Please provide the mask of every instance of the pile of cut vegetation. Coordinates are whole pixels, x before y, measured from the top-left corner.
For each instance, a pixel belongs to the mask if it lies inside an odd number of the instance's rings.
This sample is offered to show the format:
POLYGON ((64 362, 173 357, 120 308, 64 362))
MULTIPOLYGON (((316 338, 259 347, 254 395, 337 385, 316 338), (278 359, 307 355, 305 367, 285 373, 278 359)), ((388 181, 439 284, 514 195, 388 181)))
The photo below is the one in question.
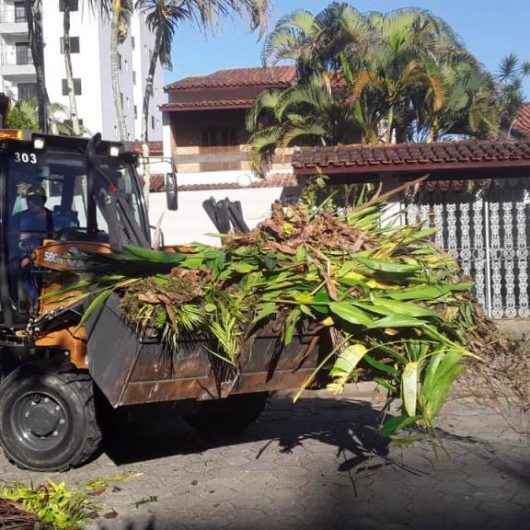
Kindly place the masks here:
POLYGON ((329 201, 317 207, 303 204, 286 207, 274 204, 271 217, 247 234, 222 236, 223 244, 221 248, 200 244, 176 247, 173 251, 157 251, 130 246, 107 255, 85 254, 76 256, 83 261, 88 277, 54 297, 66 304, 88 297, 89 301, 82 323, 94 315, 114 292, 119 296, 124 317, 138 334, 157 334, 171 347, 178 349, 178 341, 192 334, 208 338, 213 358, 220 358, 237 369, 242 344, 273 319, 281 322, 283 344, 290 344, 298 327, 308 321, 331 333, 333 348, 320 364, 319 370, 329 369, 329 391, 340 393, 346 383, 357 379, 360 374, 374 380, 392 395, 402 400, 402 415, 385 422, 384 434, 389 435, 408 424, 430 429, 453 384, 463 369, 466 358, 476 357, 485 346, 479 334, 473 332, 481 316, 470 293, 471 283, 462 281, 456 262, 432 243, 433 230, 421 226, 391 226, 385 221, 385 203, 381 200, 372 200, 361 206, 334 208, 329 201), (73 301, 72 293, 84 292, 73 301))
POLYGON ((39 527, 40 522, 37 516, 21 509, 12 502, 2 498, 0 498, 0 530, 35 530, 36 528, 40 528, 44 529, 44 525, 39 527))

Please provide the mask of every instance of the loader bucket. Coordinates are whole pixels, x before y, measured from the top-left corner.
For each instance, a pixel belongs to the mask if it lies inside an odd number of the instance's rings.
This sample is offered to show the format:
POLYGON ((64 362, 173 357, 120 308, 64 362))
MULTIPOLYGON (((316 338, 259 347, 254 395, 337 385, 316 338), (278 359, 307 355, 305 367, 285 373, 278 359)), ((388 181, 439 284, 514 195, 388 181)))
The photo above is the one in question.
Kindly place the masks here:
POLYGON ((174 401, 188 399, 203 400, 223 398, 231 394, 238 394, 295 389, 300 387, 313 372, 321 355, 324 342, 318 332, 309 328, 297 333, 288 347, 282 344, 279 330, 270 325, 245 345, 240 355, 240 370, 236 370, 228 364, 211 355, 212 345, 199 336, 177 342, 177 348, 170 349, 157 337, 140 336, 125 322, 120 310, 118 297, 113 295, 97 316, 91 319, 87 325, 88 337, 88 362, 91 376, 113 407, 136 404, 174 401))

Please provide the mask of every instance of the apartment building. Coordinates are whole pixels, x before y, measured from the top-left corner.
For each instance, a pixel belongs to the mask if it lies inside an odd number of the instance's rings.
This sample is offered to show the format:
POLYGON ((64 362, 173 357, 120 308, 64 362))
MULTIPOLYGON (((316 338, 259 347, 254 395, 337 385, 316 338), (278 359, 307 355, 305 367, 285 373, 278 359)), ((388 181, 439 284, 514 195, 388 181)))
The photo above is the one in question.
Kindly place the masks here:
MULTIPOLYGON (((85 128, 91 133, 101 132, 105 139, 119 138, 111 86, 110 40, 110 22, 104 17, 91 11, 85 0, 69 0, 71 7, 71 48, 78 112, 85 128)), ((15 99, 28 99, 36 95, 35 72, 32 60, 23 1, 9 0, 0 0, 0 90, 15 99)), ((120 76, 121 92, 129 139, 133 140, 141 138, 142 122, 142 107, 145 82, 155 36, 147 29, 143 13, 134 13, 128 38, 120 47, 120 76)), ((51 102, 68 106, 63 49, 63 0, 45 0, 43 4, 43 24, 45 47, 46 82, 51 102)), ((150 140, 162 140, 162 118, 159 107, 164 101, 162 70, 158 69, 154 84, 154 92, 151 102, 149 125, 150 140)))

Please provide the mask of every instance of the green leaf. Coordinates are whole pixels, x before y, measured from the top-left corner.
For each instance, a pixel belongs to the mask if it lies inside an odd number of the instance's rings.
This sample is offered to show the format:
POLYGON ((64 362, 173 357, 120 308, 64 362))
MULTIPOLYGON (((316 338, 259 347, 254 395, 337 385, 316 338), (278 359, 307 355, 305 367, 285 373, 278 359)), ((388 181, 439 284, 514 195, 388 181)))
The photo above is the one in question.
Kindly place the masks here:
POLYGON ((313 304, 314 298, 310 293, 304 292, 296 292, 292 294, 294 301, 301 304, 309 305, 313 304))
POLYGON ((399 274, 408 274, 413 273, 419 270, 419 266, 411 264, 407 264, 370 258, 360 256, 356 256, 356 260, 363 265, 376 272, 399 274))
POLYGON ((149 262, 163 264, 178 264, 183 261, 184 257, 182 254, 149 249, 133 245, 126 245, 121 253, 115 253, 119 257, 121 256, 130 258, 138 258, 149 262))
POLYGON ((80 321, 79 326, 83 325, 104 305, 113 292, 113 289, 108 289, 101 292, 92 300, 87 308, 84 312, 80 321))
POLYGON ((396 376, 399 375, 399 371, 397 369, 390 365, 375 359, 372 355, 366 354, 362 360, 372 367, 378 370, 388 374, 392 376, 396 376))
POLYGON ((247 274, 258 269, 257 268, 256 266, 245 262, 237 262, 231 264, 231 268, 236 272, 240 274, 247 274))
POLYGON ((332 302, 329 307, 331 311, 345 321, 355 325, 370 326, 374 320, 364 311, 352 305, 351 303, 343 301, 344 302, 332 302))
POLYGON ((402 376, 402 396, 404 409, 409 416, 415 416, 416 412, 418 391, 419 365, 418 362, 410 362, 404 368, 402 376))
POLYGON ((410 288, 392 292, 390 292, 388 296, 395 300, 433 300, 444 296, 453 291, 466 291, 472 288, 472 284, 468 282, 449 285, 420 285, 410 288))
POLYGON ((398 315, 390 315, 374 322, 367 327, 370 329, 393 328, 414 327, 421 327, 425 325, 424 321, 411 317, 402 316, 398 315))
POLYGON ((383 436, 389 437, 399 430, 404 428, 415 423, 418 417, 414 416, 407 416, 403 415, 398 417, 394 417, 390 419, 385 422, 381 431, 383 436))
POLYGON ((330 372, 331 377, 350 377, 360 361, 365 355, 367 351, 366 347, 362 343, 349 346, 343 350, 336 360, 333 367, 330 372))
POLYGON ((270 253, 265 256, 264 261, 265 267, 270 270, 275 270, 277 266, 277 262, 278 260, 276 254, 272 253, 270 253))
POLYGON ((296 326, 299 321, 302 314, 299 308, 295 308, 290 312, 285 321, 283 341, 285 345, 289 345, 292 342, 296 328, 296 326))
POLYGON ((297 249, 295 257, 295 261, 299 263, 304 262, 306 259, 306 253, 305 246, 303 245, 299 245, 297 249))
POLYGON ((428 228, 417 230, 410 236, 404 239, 403 242, 404 244, 408 244, 412 242, 424 239, 428 239, 435 235, 438 229, 433 227, 434 228, 428 228))
POLYGON ((438 315, 432 310, 413 303, 386 299, 385 298, 373 297, 372 300, 374 305, 384 308, 395 314, 413 317, 437 317, 438 315))
POLYGON ((192 270, 200 268, 203 264, 204 263, 204 259, 200 256, 190 256, 185 258, 180 265, 181 267, 190 269, 192 270))
POLYGON ((311 309, 306 305, 302 304, 299 306, 301 311, 307 316, 308 316, 313 319, 316 319, 316 316, 312 313, 311 309))
POLYGON ((426 370, 419 397, 425 419, 429 425, 438 413, 446 400, 450 390, 453 384, 464 368, 462 361, 462 354, 454 349, 448 349, 447 351, 439 353, 432 358, 426 370))
POLYGON ((256 316, 253 321, 253 325, 268 317, 276 313, 277 311, 277 304, 273 302, 267 302, 269 303, 262 304, 256 316))

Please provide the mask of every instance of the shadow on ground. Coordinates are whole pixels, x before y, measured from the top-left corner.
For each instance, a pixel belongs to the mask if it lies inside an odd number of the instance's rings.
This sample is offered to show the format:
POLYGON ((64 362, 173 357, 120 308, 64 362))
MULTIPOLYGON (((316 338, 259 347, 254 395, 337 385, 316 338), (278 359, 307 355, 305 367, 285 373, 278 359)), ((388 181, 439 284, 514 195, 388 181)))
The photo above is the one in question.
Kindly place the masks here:
POLYGON ((258 422, 237 438, 212 439, 200 437, 179 419, 178 411, 172 406, 145 407, 122 412, 107 435, 106 453, 118 464, 141 462, 173 455, 199 453, 217 448, 250 443, 255 445, 257 462, 273 446, 288 458, 274 458, 270 470, 277 470, 278 478, 272 487, 256 468, 247 475, 243 467, 234 467, 243 484, 244 498, 238 499, 227 485, 217 492, 207 491, 220 485, 204 486, 199 510, 193 517, 186 504, 202 494, 194 485, 180 497, 159 507, 153 506, 156 515, 136 515, 100 525, 99 530, 420 530, 519 530, 526 527, 530 516, 527 501, 529 473, 526 456, 519 460, 497 453, 499 447, 439 430, 438 435, 453 453, 444 462, 432 464, 427 443, 412 447, 404 459, 377 434, 381 414, 368 402, 322 399, 311 396, 294 406, 289 398, 275 398, 258 422), (289 452, 294 452, 293 461, 308 458, 304 478, 289 480, 289 471, 276 468, 289 460, 289 452), (321 443, 332 448, 338 457, 330 467, 329 456, 300 457, 299 446, 321 447, 321 443), (209 501, 209 493, 215 493, 213 501, 209 501))
POLYGON ((278 442, 282 451, 287 453, 311 439, 336 447, 339 454, 347 451, 355 457, 341 465, 344 470, 364 461, 370 455, 386 456, 388 440, 381 437, 377 431, 381 418, 380 412, 372 407, 370 403, 359 401, 339 401, 317 398, 308 398, 294 405, 289 397, 273 399, 258 421, 238 436, 202 436, 189 427, 180 417, 178 409, 171 404, 131 407, 116 414, 105 434, 105 452, 118 465, 150 460, 172 455, 198 453, 217 447, 263 441, 264 445, 257 457, 274 441, 278 442))

